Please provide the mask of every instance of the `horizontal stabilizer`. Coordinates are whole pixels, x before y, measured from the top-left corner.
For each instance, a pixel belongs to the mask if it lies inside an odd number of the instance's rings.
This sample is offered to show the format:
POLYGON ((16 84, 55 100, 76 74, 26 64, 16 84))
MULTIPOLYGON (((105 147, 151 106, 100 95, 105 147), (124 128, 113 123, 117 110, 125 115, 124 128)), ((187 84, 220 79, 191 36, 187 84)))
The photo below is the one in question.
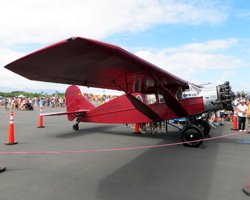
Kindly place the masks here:
POLYGON ((78 115, 83 114, 84 114, 88 112, 90 110, 75 110, 77 111, 65 112, 59 112, 47 113, 43 113, 42 116, 58 116, 62 115, 75 114, 80 114, 78 115))

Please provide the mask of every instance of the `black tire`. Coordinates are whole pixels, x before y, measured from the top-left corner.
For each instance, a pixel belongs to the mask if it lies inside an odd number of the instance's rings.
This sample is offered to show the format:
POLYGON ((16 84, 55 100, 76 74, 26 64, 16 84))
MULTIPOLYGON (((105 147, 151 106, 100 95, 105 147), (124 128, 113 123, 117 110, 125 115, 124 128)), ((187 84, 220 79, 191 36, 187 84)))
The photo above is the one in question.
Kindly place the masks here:
POLYGON ((191 141, 203 139, 204 138, 202 130, 197 126, 193 125, 188 125, 184 127, 181 132, 181 139, 184 144, 182 145, 189 147, 199 147, 202 143, 204 141, 197 141, 193 142, 191 141))
POLYGON ((74 125, 73 126, 73 130, 78 131, 79 130, 79 126, 80 125, 76 124, 74 125))
POLYGON ((211 128, 209 124, 206 120, 202 119, 198 120, 198 125, 201 129, 202 130, 205 137, 209 136, 210 130, 211 128))

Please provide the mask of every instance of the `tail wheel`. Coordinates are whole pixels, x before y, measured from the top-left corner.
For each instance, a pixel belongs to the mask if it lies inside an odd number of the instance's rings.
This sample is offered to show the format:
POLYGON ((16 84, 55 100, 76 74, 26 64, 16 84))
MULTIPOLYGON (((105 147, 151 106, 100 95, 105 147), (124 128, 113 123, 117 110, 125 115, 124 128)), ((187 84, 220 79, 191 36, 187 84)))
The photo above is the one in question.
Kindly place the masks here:
POLYGON ((78 123, 77 123, 73 125, 73 130, 78 131, 79 130, 79 126, 78 123))
POLYGON ((209 123, 205 120, 202 119, 198 120, 198 125, 201 129, 203 132, 205 137, 207 137, 209 135, 210 131, 210 127, 209 123))
POLYGON ((196 141, 204 138, 202 130, 197 126, 193 125, 186 125, 182 130, 181 134, 181 138, 182 142, 184 142, 183 146, 194 147, 199 147, 202 143, 202 141, 196 141))

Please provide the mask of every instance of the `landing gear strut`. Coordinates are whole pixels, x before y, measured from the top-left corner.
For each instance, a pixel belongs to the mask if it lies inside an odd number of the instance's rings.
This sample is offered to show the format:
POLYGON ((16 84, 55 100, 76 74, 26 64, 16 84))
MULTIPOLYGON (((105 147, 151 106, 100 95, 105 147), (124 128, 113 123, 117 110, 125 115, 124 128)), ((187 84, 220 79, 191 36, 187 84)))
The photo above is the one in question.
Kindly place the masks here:
POLYGON ((198 119, 197 118, 193 116, 188 118, 187 117, 188 124, 190 124, 195 125, 199 127, 203 133, 205 137, 209 137, 210 130, 210 126, 208 122, 206 122, 208 121, 202 118, 198 119))
POLYGON ((197 122, 199 127, 200 127, 203 132, 205 137, 209 137, 210 130, 210 126, 208 122, 207 121, 203 119, 199 119, 197 122))
POLYGON ((76 122, 77 123, 73 125, 73 129, 74 131, 78 131, 79 129, 79 120, 77 118, 76 122))

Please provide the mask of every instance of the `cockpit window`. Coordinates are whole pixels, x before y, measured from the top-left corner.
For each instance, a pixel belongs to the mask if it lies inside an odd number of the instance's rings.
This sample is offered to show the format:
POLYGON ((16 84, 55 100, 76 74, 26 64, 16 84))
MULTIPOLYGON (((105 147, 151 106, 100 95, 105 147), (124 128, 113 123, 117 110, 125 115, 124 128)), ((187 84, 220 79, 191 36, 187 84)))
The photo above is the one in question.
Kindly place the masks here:
POLYGON ((163 95, 159 94, 158 97, 159 98, 159 102, 160 104, 165 103, 165 99, 164 99, 163 95))
POLYGON ((155 83, 153 79, 146 79, 145 83, 145 87, 146 91, 147 89, 155 86, 155 83))
POLYGON ((149 104, 153 104, 157 102, 155 94, 147 94, 146 97, 146 103, 149 104))
POLYGON ((158 94, 159 102, 160 103, 165 103, 165 100, 162 94, 161 95, 161 91, 160 90, 158 94))

